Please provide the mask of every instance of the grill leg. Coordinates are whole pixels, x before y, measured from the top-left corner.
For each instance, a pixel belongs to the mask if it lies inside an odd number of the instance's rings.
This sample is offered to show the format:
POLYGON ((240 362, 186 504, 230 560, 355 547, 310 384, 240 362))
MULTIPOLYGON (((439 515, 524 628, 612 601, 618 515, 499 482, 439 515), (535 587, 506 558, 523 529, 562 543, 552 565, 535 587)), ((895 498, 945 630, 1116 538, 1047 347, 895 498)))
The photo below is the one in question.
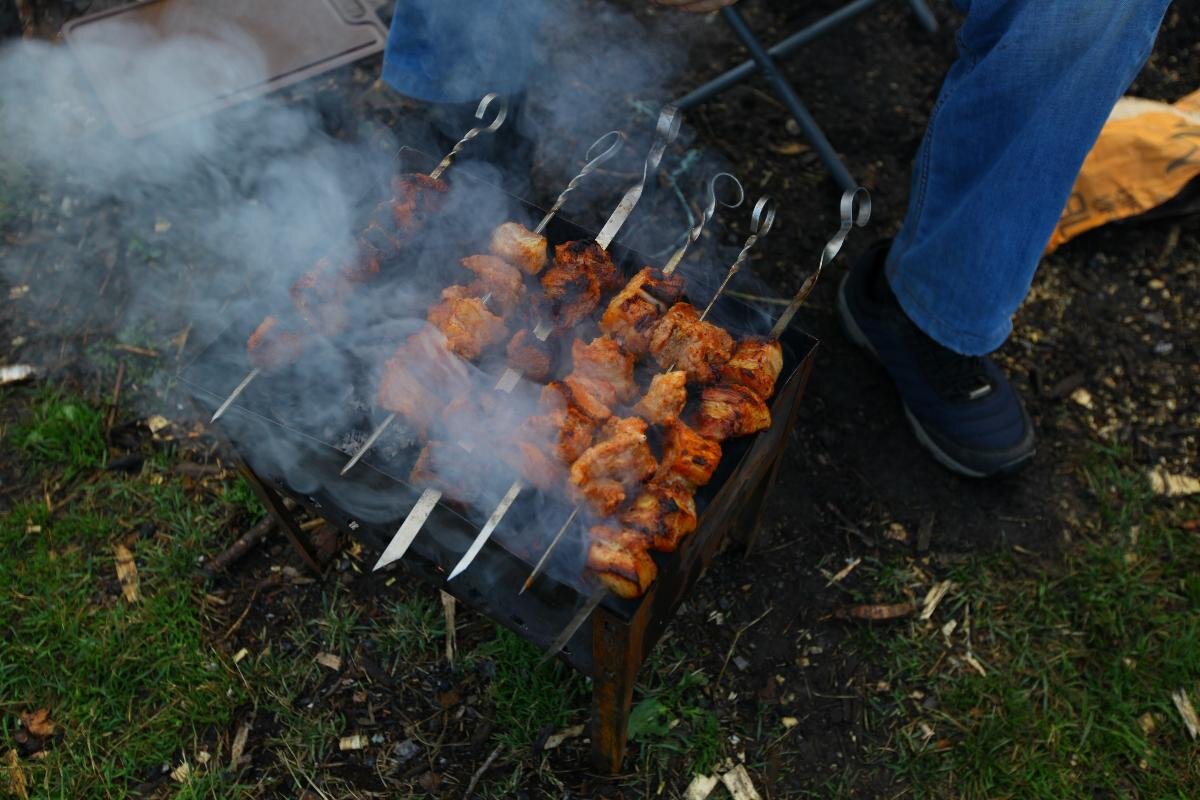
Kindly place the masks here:
POLYGON ((626 623, 599 606, 592 615, 594 668, 592 714, 592 762, 597 769, 614 775, 621 770, 627 743, 628 725, 636 676, 644 657, 643 644, 652 600, 649 596, 631 622, 626 623))
POLYGON ((287 508, 280 494, 260 480, 244 461, 240 463, 240 471, 268 510, 275 518, 296 551, 301 557, 307 567, 316 575, 321 575, 323 571, 315 556, 315 551, 308 536, 300 528, 291 512, 287 508))

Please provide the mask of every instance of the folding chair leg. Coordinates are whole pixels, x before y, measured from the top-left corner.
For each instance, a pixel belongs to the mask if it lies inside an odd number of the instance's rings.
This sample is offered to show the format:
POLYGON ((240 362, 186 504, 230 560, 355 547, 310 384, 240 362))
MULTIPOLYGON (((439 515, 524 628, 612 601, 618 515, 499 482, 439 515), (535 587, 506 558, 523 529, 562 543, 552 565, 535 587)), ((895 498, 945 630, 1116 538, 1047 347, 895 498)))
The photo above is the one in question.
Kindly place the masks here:
POLYGON ((933 33, 938 30, 939 24, 936 17, 933 12, 927 4, 925 0, 909 0, 910 4, 920 23, 929 33, 933 33))

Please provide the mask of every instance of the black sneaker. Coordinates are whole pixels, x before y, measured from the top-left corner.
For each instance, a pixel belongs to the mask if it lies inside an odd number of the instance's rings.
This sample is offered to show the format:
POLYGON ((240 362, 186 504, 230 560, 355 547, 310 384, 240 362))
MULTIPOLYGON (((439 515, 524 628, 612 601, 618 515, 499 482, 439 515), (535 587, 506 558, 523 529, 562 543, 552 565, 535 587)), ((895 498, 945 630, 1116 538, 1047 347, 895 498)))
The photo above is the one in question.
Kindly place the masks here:
POLYGON ((990 358, 961 355, 935 342, 908 319, 891 290, 883 270, 890 241, 875 244, 842 280, 838 295, 838 316, 847 335, 881 362, 901 396, 905 412, 919 441, 946 467, 965 476, 980 478, 1012 473, 1028 463, 1035 453, 1033 426, 1019 396, 998 366, 990 358))

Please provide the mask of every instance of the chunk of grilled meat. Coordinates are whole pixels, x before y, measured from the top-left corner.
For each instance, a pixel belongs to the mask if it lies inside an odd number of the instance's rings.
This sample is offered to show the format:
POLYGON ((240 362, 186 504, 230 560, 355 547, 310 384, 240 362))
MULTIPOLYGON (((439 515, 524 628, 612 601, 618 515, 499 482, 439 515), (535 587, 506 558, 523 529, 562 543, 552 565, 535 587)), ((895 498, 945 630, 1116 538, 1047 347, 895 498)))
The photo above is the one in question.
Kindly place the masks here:
POLYGON ((512 338, 507 347, 507 362, 508 366, 521 373, 529 380, 539 383, 546 382, 553 370, 553 347, 547 343, 540 341, 528 329, 520 329, 512 338))
POLYGON ((522 477, 523 482, 543 492, 549 493, 561 490, 564 471, 562 465, 552 456, 532 442, 517 440, 497 450, 497 456, 522 477))
POLYGON ((506 222, 496 228, 491 237, 489 249, 492 254, 501 258, 526 274, 535 275, 545 267, 548 256, 547 241, 544 236, 534 233, 518 222, 506 222))
POLYGON ((594 242, 574 241, 556 246, 554 263, 539 278, 543 289, 542 302, 554 325, 561 330, 570 329, 590 316, 599 305, 603 293, 619 286, 619 274, 607 252, 594 242))
POLYGON ((343 273, 338 263, 329 258, 320 258, 313 267, 294 281, 290 288, 290 295, 294 305, 300 315, 311 328, 327 336, 337 336, 349 326, 350 318, 346 304, 353 290, 353 286, 343 273))
POLYGON ((721 459, 722 449, 718 442, 705 437, 678 419, 671 419, 664 426, 663 454, 655 478, 660 480, 679 479, 694 487, 706 485, 710 480, 721 459))
POLYGON ((596 525, 589 530, 590 543, 588 552, 587 565, 608 588, 619 597, 630 599, 642 596, 657 576, 657 566, 647 551, 648 542, 646 536, 635 529, 604 525, 596 525))
POLYGON ((606 420, 612 416, 611 408, 616 405, 617 398, 615 391, 608 383, 572 374, 563 379, 562 383, 566 386, 570 394, 571 402, 578 407, 588 416, 599 421, 606 420))
POLYGON ((396 258, 400 254, 403 244, 403 236, 397 228, 392 213, 392 201, 386 201, 376 206, 370 217, 366 229, 356 238, 357 254, 356 259, 342 266, 342 271, 346 278, 353 283, 365 283, 377 277, 385 261, 396 258))
POLYGON ((607 336, 600 336, 586 344, 577 338, 572 344, 573 376, 605 384, 610 387, 617 400, 627 402, 637 395, 638 387, 634 380, 634 356, 623 351, 616 341, 607 336))
POLYGON ((671 552, 678 548, 681 541, 696 530, 698 520, 694 498, 694 489, 683 481, 675 480, 655 481, 648 483, 626 512, 620 514, 619 521, 622 526, 642 531, 649 539, 651 547, 656 551, 671 552))
MULTIPOLYGON (((571 384, 561 381, 553 381, 543 388, 541 396, 541 402, 545 408, 562 407, 573 407, 594 423, 599 424, 609 419, 612 415, 610 407, 588 392, 581 392, 577 395, 571 384)), ((579 388, 577 380, 574 385, 579 388)))
POLYGON ((444 181, 421 174, 404 174, 395 177, 392 182, 393 198, 390 203, 393 221, 399 232, 406 235, 412 233, 441 207, 449 188, 444 181))
POLYGON ((308 341, 308 332, 287 329, 275 316, 267 316, 247 340, 247 352, 248 360, 252 366, 266 370, 276 369, 298 361, 305 349, 308 341))
POLYGON ((738 384, 750 388, 761 400, 769 400, 774 392, 775 384, 782 370, 783 364, 782 348, 778 340, 768 340, 764 338, 755 337, 746 339, 739 343, 731 358, 721 369, 720 375, 722 382, 738 384))
POLYGON ((435 328, 425 328, 402 342, 385 363, 378 386, 376 399, 378 406, 402 416, 413 425, 426 432, 437 423, 447 402, 472 388, 470 375, 465 365, 448 349, 445 339, 435 328))
POLYGON ((682 412, 687 400, 687 373, 680 371, 676 371, 658 373, 653 377, 645 394, 633 408, 633 412, 642 417, 652 424, 663 425, 669 420, 677 418, 682 412))
POLYGON ((540 444, 543 449, 550 449, 563 464, 572 464, 591 444, 597 423, 585 415, 577 406, 568 403, 564 394, 548 387, 543 390, 542 400, 543 414, 531 417, 522 424, 517 434, 519 439, 540 444))
POLYGON ((452 286, 442 291, 443 301, 430 309, 427 315, 428 321, 446 337, 450 350, 469 360, 477 360, 483 351, 502 340, 507 332, 504 321, 489 310, 480 297, 470 296, 471 290, 466 287, 452 286))
POLYGON ((472 255, 461 260, 462 266, 474 273, 478 277, 468 288, 471 294, 482 297, 491 294, 489 305, 500 311, 500 316, 507 317, 520 307, 525 294, 525 287, 521 273, 518 269, 497 256, 485 255, 472 255))
POLYGON ((652 475, 657 465, 646 440, 646 422, 640 418, 632 417, 617 421, 609 427, 608 436, 591 446, 570 467, 570 480, 578 497, 587 502, 599 514, 605 516, 613 514, 624 502, 629 491, 652 475))
POLYGON ((691 304, 680 302, 670 307, 654 330, 650 344, 650 352, 661 367, 679 369, 687 373, 689 380, 698 383, 711 383, 717 379, 720 367, 724 365, 732 355, 734 342, 730 334, 718 326, 700 319, 698 311, 691 304))
POLYGON ((720 441, 737 436, 748 435, 768 428, 771 424, 770 410, 764 401, 752 390, 739 384, 722 383, 703 388, 697 419, 696 431, 704 438, 720 441))
POLYGON ((646 267, 636 274, 609 303, 599 323, 600 330, 618 341, 626 351, 640 357, 648 352, 652 334, 664 312, 683 295, 684 285, 683 277, 678 275, 665 276, 658 270, 646 267))

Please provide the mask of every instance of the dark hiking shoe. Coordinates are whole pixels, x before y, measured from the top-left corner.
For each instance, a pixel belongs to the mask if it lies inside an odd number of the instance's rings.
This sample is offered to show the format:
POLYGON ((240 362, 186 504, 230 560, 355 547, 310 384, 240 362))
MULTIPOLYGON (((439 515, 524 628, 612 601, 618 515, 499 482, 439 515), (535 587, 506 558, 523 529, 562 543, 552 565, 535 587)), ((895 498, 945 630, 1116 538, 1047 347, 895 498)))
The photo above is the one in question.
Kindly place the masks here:
POLYGON ((1029 462, 1035 453, 1033 425, 1018 395, 999 367, 989 358, 960 355, 938 344, 909 321, 889 287, 883 269, 890 241, 874 245, 843 279, 838 292, 838 316, 847 335, 881 362, 899 392, 907 416, 919 441, 946 467, 965 476, 981 478, 1012 473, 1029 462))

